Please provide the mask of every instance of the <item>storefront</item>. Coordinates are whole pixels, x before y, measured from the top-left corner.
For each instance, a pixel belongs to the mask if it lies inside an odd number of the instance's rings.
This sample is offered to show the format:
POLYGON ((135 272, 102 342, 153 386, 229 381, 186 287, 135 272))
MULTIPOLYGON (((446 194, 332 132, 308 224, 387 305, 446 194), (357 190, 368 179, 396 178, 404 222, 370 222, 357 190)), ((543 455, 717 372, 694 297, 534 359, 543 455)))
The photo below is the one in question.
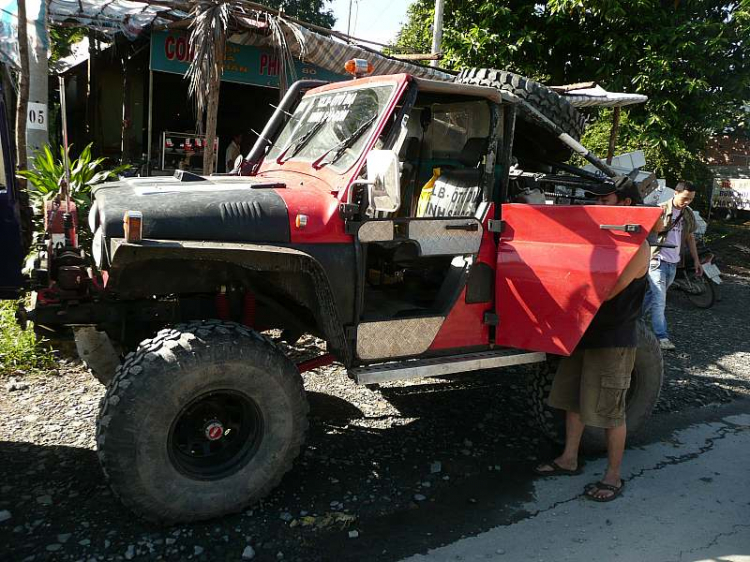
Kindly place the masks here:
MULTIPOLYGON (((76 61, 61 72, 66 80, 69 134, 75 145, 73 152, 92 142, 95 155, 109 158, 113 163, 133 163, 140 173, 171 174, 175 168, 202 170, 204 138, 200 130, 202 120, 188 94, 188 82, 184 77, 192 59, 187 31, 190 21, 183 10, 166 2, 153 5, 135 0, 111 0, 105 3, 77 3, 64 0, 50 0, 50 17, 52 22, 69 24, 75 22, 89 29, 92 41, 86 61, 76 61)), ((276 11, 252 11, 235 20, 227 46, 218 110, 218 158, 214 169, 224 172, 226 148, 233 136, 242 135, 242 152, 246 153, 254 143, 280 98, 279 83, 283 68, 287 86, 297 79, 308 78, 332 81, 348 78, 343 71, 346 61, 356 57, 372 62, 374 75, 406 73, 425 78, 452 81, 453 75, 444 71, 385 56, 379 52, 356 44, 341 34, 317 28, 313 31, 300 22, 292 22, 276 11)), ((57 90, 56 79, 50 88, 57 90)))
MULTIPOLYGON (((199 121, 193 101, 188 96, 188 84, 184 76, 192 59, 187 34, 174 31, 159 31, 151 34, 150 49, 147 136, 145 145, 148 149, 147 156, 153 174, 171 174, 176 168, 202 171, 204 138, 197 129, 199 121)), ((247 153, 279 101, 279 78, 281 62, 273 49, 228 43, 221 86, 217 129, 218 145, 216 171, 225 171, 224 158, 227 146, 233 137, 242 135, 242 153, 247 153)), ((296 76, 332 81, 341 80, 346 76, 295 60, 296 76)))

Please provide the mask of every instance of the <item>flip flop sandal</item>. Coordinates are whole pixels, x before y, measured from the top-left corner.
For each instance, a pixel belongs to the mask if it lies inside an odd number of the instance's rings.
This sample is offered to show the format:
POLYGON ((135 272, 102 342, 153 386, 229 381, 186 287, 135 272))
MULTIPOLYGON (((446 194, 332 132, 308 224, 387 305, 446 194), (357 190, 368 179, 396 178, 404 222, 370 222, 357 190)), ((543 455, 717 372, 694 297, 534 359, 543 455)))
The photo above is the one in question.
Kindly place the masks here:
POLYGON ((625 485, 625 481, 621 479, 621 485, 617 487, 600 482, 592 483, 585 487, 585 496, 592 501, 601 502, 608 502, 615 499, 621 495, 625 485), (611 491, 612 495, 601 497, 597 497, 595 494, 600 491, 611 491))
POLYGON ((560 466, 554 461, 550 461, 534 467, 533 472, 538 475, 543 476, 556 476, 565 475, 569 476, 578 475, 582 473, 581 466, 579 466, 574 470, 566 469, 560 466), (552 468, 552 470, 540 470, 538 466, 544 466, 544 465, 548 466, 552 468))

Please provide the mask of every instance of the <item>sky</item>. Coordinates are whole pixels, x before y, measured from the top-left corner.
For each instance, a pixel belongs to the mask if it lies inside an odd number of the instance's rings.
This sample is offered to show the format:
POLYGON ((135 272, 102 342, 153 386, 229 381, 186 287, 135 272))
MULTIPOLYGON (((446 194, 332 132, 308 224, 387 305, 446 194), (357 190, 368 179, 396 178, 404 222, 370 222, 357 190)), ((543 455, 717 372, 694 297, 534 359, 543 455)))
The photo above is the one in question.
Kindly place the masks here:
MULTIPOLYGON (((408 7, 412 2, 408 0, 351 0, 352 7, 351 28, 351 35, 357 37, 376 41, 382 43, 387 43, 394 39, 402 23, 406 21, 406 12, 408 7)), ((334 29, 346 33, 350 0, 333 0, 331 5, 337 20, 334 29)))

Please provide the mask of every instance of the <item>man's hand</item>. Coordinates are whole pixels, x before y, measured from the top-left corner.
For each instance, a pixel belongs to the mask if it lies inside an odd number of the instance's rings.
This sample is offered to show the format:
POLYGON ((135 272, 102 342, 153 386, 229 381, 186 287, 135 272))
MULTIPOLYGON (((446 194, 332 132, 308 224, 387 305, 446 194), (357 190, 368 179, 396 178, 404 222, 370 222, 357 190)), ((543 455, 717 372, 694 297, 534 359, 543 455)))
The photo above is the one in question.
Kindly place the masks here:
POLYGON ((695 275, 699 276, 703 276, 703 269, 700 260, 698 252, 695 238, 694 234, 690 233, 688 237, 688 244, 691 255, 693 259, 695 275))

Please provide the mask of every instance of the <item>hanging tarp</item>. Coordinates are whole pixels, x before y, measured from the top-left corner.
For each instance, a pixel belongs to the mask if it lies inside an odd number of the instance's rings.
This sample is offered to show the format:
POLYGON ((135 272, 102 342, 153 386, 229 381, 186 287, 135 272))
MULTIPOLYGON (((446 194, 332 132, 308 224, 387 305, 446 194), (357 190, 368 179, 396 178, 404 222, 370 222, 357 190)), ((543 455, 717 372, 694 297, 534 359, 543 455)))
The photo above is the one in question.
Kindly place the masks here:
POLYGON ((131 40, 136 38, 143 29, 151 25, 165 25, 188 17, 188 13, 179 10, 143 2, 124 0, 49 0, 49 12, 50 20, 54 23, 70 22, 106 33, 113 34, 121 32, 131 40))
POLYGON ((646 95, 626 93, 610 92, 598 85, 594 84, 593 86, 577 89, 568 89, 563 92, 559 92, 569 103, 575 107, 621 107, 634 104, 645 103, 648 99, 646 95))
POLYGON ((283 43, 290 51, 292 56, 304 62, 313 64, 334 73, 341 73, 347 60, 355 58, 366 59, 374 66, 373 75, 407 73, 423 78, 452 81, 454 76, 447 72, 441 70, 391 58, 368 49, 346 43, 340 39, 323 35, 276 16, 275 22, 283 35, 280 42, 276 34, 265 35, 252 31, 233 35, 230 40, 236 43, 248 45, 280 47, 279 42, 283 43))
MULTIPOLYGON (((21 64, 18 33, 18 0, 0 0, 0 62, 20 70, 21 64)), ((46 20, 46 7, 45 0, 26 1, 27 36, 29 43, 30 56, 37 52, 46 52, 49 47, 45 30, 46 20), (36 45, 38 40, 40 44, 36 45)))
POLYGON ((5 64, 20 70, 20 59, 18 39, 18 5, 17 0, 0 0, 0 63, 5 64))

